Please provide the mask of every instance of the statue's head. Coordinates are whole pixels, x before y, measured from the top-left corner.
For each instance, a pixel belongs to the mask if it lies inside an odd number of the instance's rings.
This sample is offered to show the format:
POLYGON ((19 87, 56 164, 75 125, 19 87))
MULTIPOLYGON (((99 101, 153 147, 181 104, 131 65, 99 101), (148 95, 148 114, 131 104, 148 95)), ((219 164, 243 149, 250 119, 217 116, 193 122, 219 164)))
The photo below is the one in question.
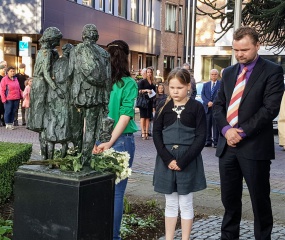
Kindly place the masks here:
POLYGON ((73 45, 69 43, 65 44, 62 46, 63 55, 65 56, 69 56, 70 51, 73 47, 73 45))
POLYGON ((94 24, 86 24, 83 29, 82 34, 82 39, 83 41, 87 39, 97 42, 97 41, 99 38, 99 36, 97 28, 94 24))
POLYGON ((59 46, 60 40, 62 37, 63 36, 61 32, 58 28, 54 27, 49 27, 44 31, 42 36, 39 40, 40 44, 42 45, 47 43, 51 45, 51 47, 59 46))

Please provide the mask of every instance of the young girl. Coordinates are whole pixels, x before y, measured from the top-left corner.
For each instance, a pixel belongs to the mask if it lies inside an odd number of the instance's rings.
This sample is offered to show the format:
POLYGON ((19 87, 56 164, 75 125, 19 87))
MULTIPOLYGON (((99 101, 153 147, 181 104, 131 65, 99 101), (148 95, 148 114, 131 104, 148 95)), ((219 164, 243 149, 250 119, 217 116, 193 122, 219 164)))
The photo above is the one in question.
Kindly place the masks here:
POLYGON ((25 82, 25 88, 23 94, 23 102, 22 107, 26 108, 25 109, 25 113, 26 125, 28 121, 28 116, 30 104, 30 94, 32 82, 32 78, 28 78, 25 82))
POLYGON ((179 209, 181 213, 182 240, 189 240, 194 217, 193 202, 193 192, 199 191, 206 188, 206 182, 201 153, 204 146, 206 135, 206 123, 205 112, 201 103, 195 100, 188 98, 187 93, 190 89, 190 74, 186 69, 176 68, 170 72, 167 80, 169 85, 169 96, 164 104, 158 111, 154 122, 153 133, 153 138, 157 153, 156 163, 154 173, 154 191, 165 194, 166 201, 165 214, 165 222, 166 240, 173 240, 179 209))
MULTIPOLYGON (((130 154, 129 167, 131 167, 134 158, 135 146, 134 137, 133 133, 137 131, 137 127, 134 118, 135 114, 134 107, 137 96, 138 90, 137 84, 134 79, 130 76, 128 59, 129 51, 129 47, 127 43, 121 40, 115 40, 107 45, 107 50, 110 54, 111 60, 111 68, 113 85, 108 106, 109 112, 108 116, 115 121, 115 126, 112 132, 110 142, 101 143, 99 146, 94 145, 93 153, 99 153, 112 147, 117 151, 126 151, 130 154)), ((121 240, 120 235, 120 229, 123 212, 123 200, 128 178, 118 183, 115 187, 114 221, 113 228, 113 240, 121 240)))
POLYGON ((157 93, 154 99, 153 106, 155 112, 162 101, 163 103, 166 100, 167 96, 165 93, 164 85, 163 83, 159 83, 157 89, 157 93))

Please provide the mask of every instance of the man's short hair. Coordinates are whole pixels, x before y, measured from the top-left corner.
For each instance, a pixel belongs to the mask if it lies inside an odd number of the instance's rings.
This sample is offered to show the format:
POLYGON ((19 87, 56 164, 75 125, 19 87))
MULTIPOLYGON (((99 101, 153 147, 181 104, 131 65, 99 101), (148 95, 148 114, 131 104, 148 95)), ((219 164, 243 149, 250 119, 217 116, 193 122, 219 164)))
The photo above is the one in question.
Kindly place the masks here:
POLYGON ((233 40, 237 40, 237 41, 242 39, 243 38, 247 35, 252 39, 252 43, 255 45, 259 42, 259 38, 258 34, 255 30, 254 28, 246 26, 244 26, 239 28, 234 32, 233 36, 233 40))

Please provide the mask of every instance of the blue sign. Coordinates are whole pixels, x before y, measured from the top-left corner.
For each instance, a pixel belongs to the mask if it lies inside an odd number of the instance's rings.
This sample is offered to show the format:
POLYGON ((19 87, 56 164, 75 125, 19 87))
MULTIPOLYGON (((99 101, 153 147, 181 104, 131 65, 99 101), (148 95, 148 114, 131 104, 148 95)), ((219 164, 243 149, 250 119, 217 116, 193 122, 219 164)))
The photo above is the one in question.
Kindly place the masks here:
POLYGON ((19 41, 19 55, 22 56, 30 56, 29 46, 29 42, 23 41, 19 41))

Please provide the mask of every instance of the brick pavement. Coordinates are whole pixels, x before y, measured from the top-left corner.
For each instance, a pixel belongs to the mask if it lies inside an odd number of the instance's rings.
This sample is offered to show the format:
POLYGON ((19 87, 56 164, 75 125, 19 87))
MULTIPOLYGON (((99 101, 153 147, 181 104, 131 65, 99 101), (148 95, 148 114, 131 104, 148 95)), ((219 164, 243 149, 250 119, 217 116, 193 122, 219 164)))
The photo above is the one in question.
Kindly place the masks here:
MULTIPOLYGON (((218 239, 213 236, 218 236, 220 222, 223 212, 223 208, 220 199, 219 174, 218 171, 218 159, 214 156, 215 152, 215 148, 204 148, 202 153, 208 186, 206 190, 201 191, 194 194, 194 203, 196 212, 210 217, 194 223, 192 235, 192 239, 218 239), (207 223, 208 232, 214 235, 208 238, 196 237, 194 235, 195 231, 202 231, 207 223), (209 220, 215 224, 209 225, 209 220)), ((152 182, 152 176, 154 167, 156 151, 151 137, 149 140, 142 140, 140 136, 140 132, 135 133, 136 150, 133 168, 133 175, 130 177, 126 193, 131 200, 157 199, 160 204, 164 205, 164 196, 153 191, 152 182)), ((285 177, 284 173, 285 165, 285 153, 278 145, 278 137, 275 135, 276 159, 272 161, 271 170, 271 184, 272 190, 271 195, 274 220, 274 229, 272 239, 285 239, 285 233, 279 229, 284 229, 285 225, 285 177)), ((40 159, 39 152, 38 134, 25 129, 26 128, 21 126, 12 131, 7 130, 3 127, 0 127, 0 141, 33 143, 33 148, 32 159, 40 159)), ((252 221, 253 219, 250 200, 246 185, 243 196, 243 222, 241 228, 247 229, 251 229, 253 224, 252 221)), ((252 230, 249 230, 245 236, 252 234, 252 230)), ((178 231, 176 235, 178 240, 181 233, 178 231)), ((242 236, 241 239, 247 239, 242 236)))

